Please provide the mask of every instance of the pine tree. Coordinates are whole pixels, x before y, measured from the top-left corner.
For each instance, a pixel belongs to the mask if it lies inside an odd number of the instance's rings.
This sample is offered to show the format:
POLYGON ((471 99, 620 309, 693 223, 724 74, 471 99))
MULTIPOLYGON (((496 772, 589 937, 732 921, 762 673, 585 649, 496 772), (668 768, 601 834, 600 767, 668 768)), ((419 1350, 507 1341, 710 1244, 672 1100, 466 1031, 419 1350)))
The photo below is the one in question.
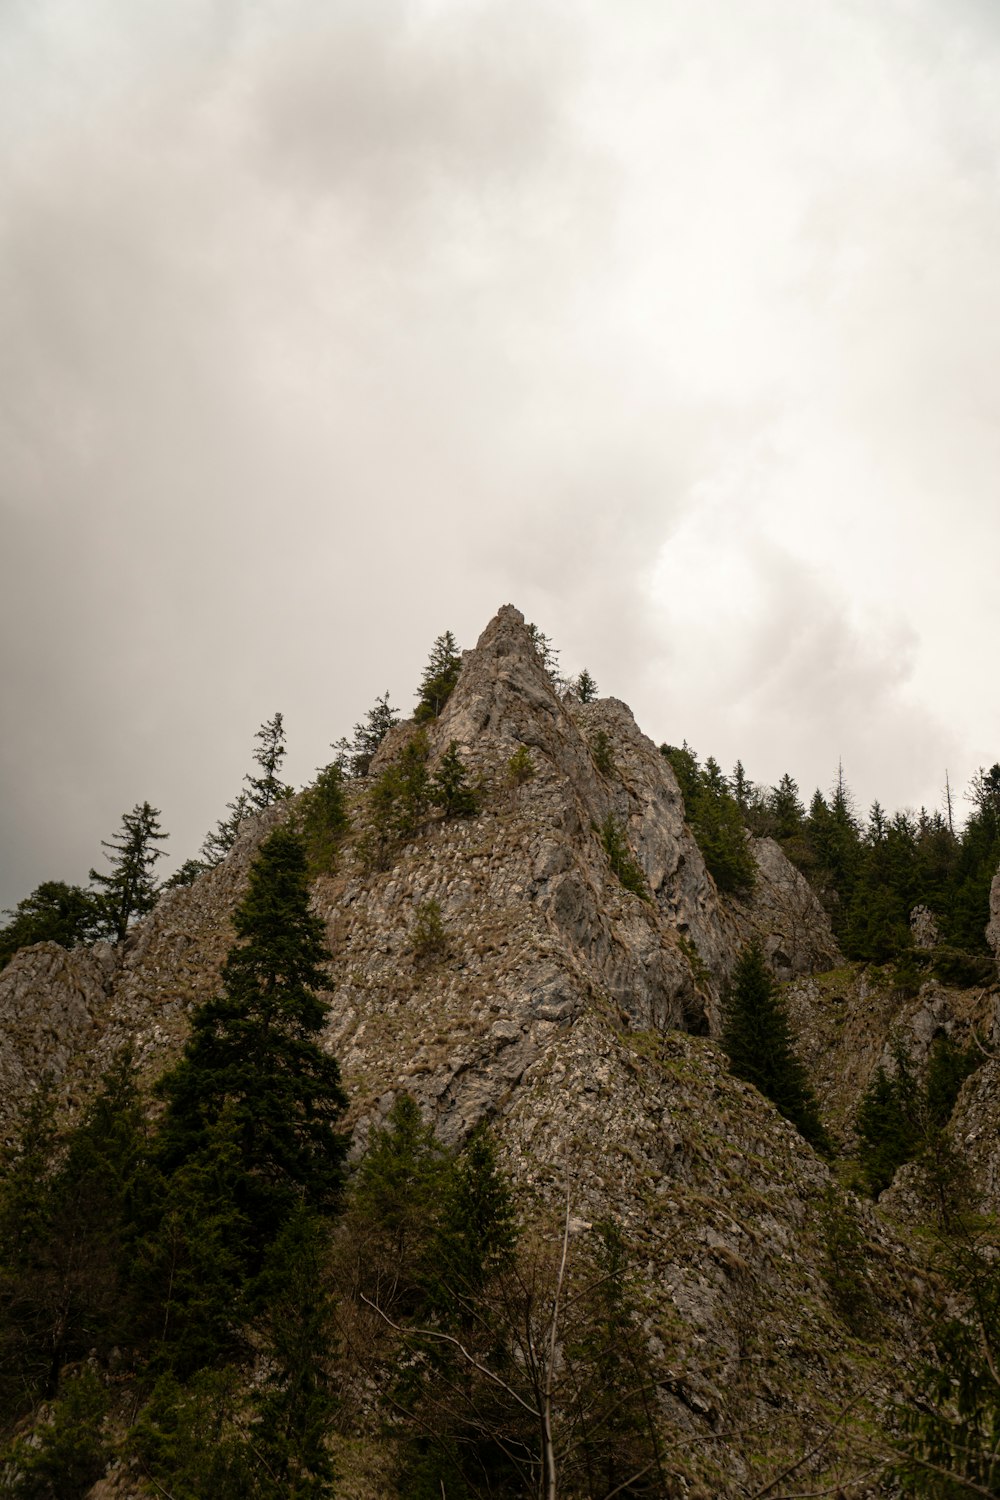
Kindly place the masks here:
POLYGON ((244 779, 249 785, 249 802, 253 808, 263 809, 282 799, 291 795, 291 789, 280 780, 281 762, 286 754, 282 714, 278 711, 271 720, 262 724, 255 737, 259 744, 252 757, 261 769, 261 775, 256 777, 248 772, 244 779))
POLYGON ((92 892, 57 881, 47 881, 41 883, 31 894, 6 913, 12 920, 0 931, 0 969, 21 948, 41 942, 53 942, 67 948, 93 940, 99 934, 101 923, 99 902, 92 892))
POLYGON ((116 941, 122 941, 132 920, 149 912, 157 899, 158 891, 153 871, 156 862, 166 852, 154 846, 169 836, 159 831, 159 810, 145 802, 123 815, 121 831, 116 839, 102 842, 112 867, 110 875, 91 869, 89 878, 104 889, 99 896, 103 930, 116 941))
POLYGON ((182 1058, 157 1086, 167 1105, 155 1153, 157 1165, 167 1180, 219 1150, 211 1135, 222 1128, 235 1153, 231 1193, 235 1208, 246 1224, 246 1240, 240 1251, 244 1277, 258 1269, 264 1251, 298 1204, 327 1213, 339 1206, 347 1142, 336 1126, 347 1103, 336 1062, 318 1044, 329 1006, 319 993, 327 984, 321 965, 327 958, 320 921, 310 910, 305 851, 299 834, 281 826, 266 839, 253 866, 247 895, 233 917, 237 938, 222 971, 222 992, 196 1010, 182 1058))
POLYGON ((315 782, 302 796, 300 808, 301 827, 311 872, 332 872, 336 865, 339 846, 351 824, 345 803, 343 772, 335 761, 318 772, 315 782))
POLYGON ((585 667, 574 684, 576 695, 581 703, 586 704, 595 700, 598 695, 598 687, 596 681, 585 667))
POLYGON ((458 741, 452 740, 439 763, 438 768, 431 779, 429 793, 431 802, 442 808, 446 818, 473 816, 479 809, 479 799, 475 790, 469 786, 467 770, 458 753, 458 741))
POLYGON ((200 851, 201 857, 207 867, 212 868, 219 864, 233 847, 243 823, 252 811, 250 800, 246 793, 241 790, 234 801, 226 804, 231 817, 220 819, 215 829, 206 836, 200 851))
POLYGON ((429 660, 422 677, 414 719, 420 725, 439 716, 456 684, 461 667, 461 656, 453 633, 449 629, 435 640, 429 660))
POLYGON ((399 722, 399 713, 390 705, 388 690, 367 712, 365 719, 355 725, 353 742, 343 738, 332 746, 338 753, 336 762, 345 773, 353 777, 363 777, 368 774, 375 754, 391 728, 399 722))
POLYGON ((817 1150, 829 1150, 829 1143, 820 1119, 816 1100, 805 1070, 796 1054, 791 1026, 775 980, 768 969, 759 942, 755 942, 740 953, 727 997, 721 1041, 734 1074, 757 1087, 817 1150))

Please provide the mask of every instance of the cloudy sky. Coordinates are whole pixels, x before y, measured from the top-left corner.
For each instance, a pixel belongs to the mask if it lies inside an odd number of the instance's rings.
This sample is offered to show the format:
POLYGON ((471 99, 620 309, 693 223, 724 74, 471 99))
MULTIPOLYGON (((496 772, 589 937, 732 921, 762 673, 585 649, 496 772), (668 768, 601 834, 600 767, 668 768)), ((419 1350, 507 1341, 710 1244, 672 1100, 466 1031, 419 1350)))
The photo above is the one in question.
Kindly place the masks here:
POLYGON ((280 708, 289 734, 288 775, 302 785, 382 690, 407 707, 434 637, 447 627, 470 646, 500 603, 512 601, 553 638, 568 672, 586 666, 656 740, 687 741, 769 783, 789 769, 807 795, 843 768, 860 805, 938 805, 946 769, 956 789, 1000 756, 994 659, 1000 631, 1000 109, 1000 9, 983 0, 304 0, 6 0, 0 8, 0 521, 2 528, 3 705, 0 905, 12 905, 42 879, 83 880, 126 809, 147 798, 162 810, 173 864, 193 853, 240 786, 258 724, 280 708))

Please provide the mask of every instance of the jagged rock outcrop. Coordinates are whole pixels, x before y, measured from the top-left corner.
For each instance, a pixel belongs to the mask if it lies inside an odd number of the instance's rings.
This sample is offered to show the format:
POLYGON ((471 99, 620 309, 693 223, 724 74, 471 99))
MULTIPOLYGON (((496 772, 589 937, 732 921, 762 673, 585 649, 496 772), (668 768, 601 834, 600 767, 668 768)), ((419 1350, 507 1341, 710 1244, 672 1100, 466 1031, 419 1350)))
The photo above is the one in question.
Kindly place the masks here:
MULTIPOLYGON (((742 943, 759 935, 778 973, 804 975, 840 959, 821 906, 775 844, 764 839, 753 846, 761 877, 751 899, 722 899, 692 836, 672 768, 618 700, 563 703, 544 670, 519 612, 507 605, 466 655, 454 694, 427 731, 432 769, 453 740, 484 791, 481 812, 467 819, 432 814, 382 869, 364 858, 371 779, 350 785, 352 826, 335 870, 316 879, 312 899, 328 930, 331 1013, 324 1044, 341 1059, 357 1156, 401 1089, 412 1093, 445 1141, 459 1141, 483 1118, 494 1122, 503 1158, 524 1201, 542 1211, 569 1201, 582 1227, 613 1216, 631 1240, 663 1415, 684 1474, 698 1475, 703 1494, 738 1496, 757 1486, 762 1443, 777 1465, 794 1459, 858 1388, 860 1359, 873 1397, 890 1394, 893 1340, 907 1343, 918 1286, 905 1255, 867 1208, 859 1212, 874 1253, 872 1287, 889 1352, 882 1374, 851 1340, 825 1281, 822 1219, 832 1186, 828 1168, 754 1089, 729 1077, 716 1043, 721 997, 742 943), (439 904, 448 950, 426 962, 414 947, 416 914, 431 899, 439 904), (601 829, 619 829, 646 884, 646 899, 626 889, 612 868, 601 829), (508 764, 522 746, 530 752, 533 775, 515 785, 508 764)), ((275 820, 295 814, 291 801, 254 820, 223 864, 164 898, 121 949, 97 954, 30 949, 0 978, 0 1018, 9 1018, 10 1045, 1 1055, 12 1104, 25 1097, 52 1034, 66 1102, 86 1088, 122 1040, 133 1042, 148 1078, 160 1070, 181 1046, 191 1008, 212 993, 232 938, 231 917, 259 841, 275 820)), ((377 776, 414 733, 400 724, 380 749, 370 775, 377 776)))
POLYGON ((831 930, 827 914, 808 881, 789 861, 777 843, 769 838, 752 839, 751 846, 757 869, 756 885, 749 898, 730 898, 729 902, 742 942, 758 937, 776 977, 782 980, 836 967, 843 959, 831 930))
POLYGON ((991 883, 989 901, 989 919, 985 933, 986 939, 1000 963, 1000 870, 994 876, 991 883))

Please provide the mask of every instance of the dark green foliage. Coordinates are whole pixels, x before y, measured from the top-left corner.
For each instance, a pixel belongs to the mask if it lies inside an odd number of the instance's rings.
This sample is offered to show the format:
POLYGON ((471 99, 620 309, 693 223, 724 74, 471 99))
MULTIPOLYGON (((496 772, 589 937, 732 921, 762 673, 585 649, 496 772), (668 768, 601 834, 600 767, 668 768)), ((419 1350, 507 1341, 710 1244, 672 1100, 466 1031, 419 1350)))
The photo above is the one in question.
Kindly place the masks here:
POLYGON ((996 1379, 1000 1361, 1000 1279, 992 1243, 980 1243, 965 1225, 953 1239, 945 1242, 942 1268, 951 1297, 933 1329, 934 1358, 922 1363, 916 1390, 900 1410, 905 1434, 900 1446, 905 1454, 892 1467, 902 1495, 923 1497, 927 1500, 954 1500, 1000 1494, 1000 1382, 996 1379), (955 1315, 956 1302, 963 1309, 961 1317, 955 1315))
POLYGON ((469 785, 467 769, 459 756, 458 741, 452 740, 449 745, 429 783, 429 799, 431 803, 441 808, 446 818, 473 816, 479 811, 480 799, 476 790, 469 785))
MULTIPOLYGON (((187 1304, 171 1315, 190 1328, 195 1321, 192 1306, 203 1300, 196 1284, 221 1286, 228 1276, 236 1295, 260 1270, 266 1250, 301 1204, 321 1212, 335 1211, 341 1195, 346 1139, 336 1128, 346 1103, 336 1062, 317 1044, 329 1007, 319 992, 326 986, 322 925, 310 910, 306 861, 301 837, 290 827, 279 827, 264 841, 251 871, 249 889, 233 920, 238 939, 222 970, 222 993, 196 1009, 182 1058, 157 1086, 167 1106, 156 1144, 154 1163, 165 1183, 158 1225, 192 1226, 178 1253, 188 1270, 187 1304), (213 1220, 209 1247, 192 1241, 202 1235, 201 1217, 213 1220), (213 1267, 198 1264, 209 1253, 213 1267)), ((152 1244, 163 1245, 159 1228, 153 1227, 152 1244)), ((212 1321, 204 1307, 198 1316, 204 1325, 212 1321)))
POLYGON ((428 1307, 435 1309, 445 1322, 469 1323, 477 1317, 477 1301, 494 1278, 511 1268, 518 1237, 516 1216, 509 1184, 499 1168, 492 1139, 484 1127, 479 1127, 458 1159, 452 1159, 443 1185, 440 1217, 432 1250, 433 1277, 428 1288, 428 1307))
POLYGON ((0 1409, 14 1414, 40 1397, 54 1397, 62 1367, 96 1348, 104 1353, 122 1334, 123 1265, 130 1231, 130 1195, 145 1139, 131 1058, 125 1053, 106 1075, 99 1092, 74 1130, 61 1137, 54 1127, 51 1102, 43 1090, 36 1098, 0 1189, 0 1409))
POLYGON ((342 738, 332 746, 337 752, 336 763, 346 775, 358 778, 367 776, 376 753, 390 729, 399 722, 399 713, 390 705, 388 690, 367 712, 365 719, 354 726, 354 737, 352 741, 342 738))
POLYGON ((873 1332, 876 1319, 876 1311, 867 1273, 868 1263, 864 1238, 858 1213, 850 1197, 831 1184, 826 1191, 820 1218, 820 1230, 823 1252, 822 1270, 836 1311, 850 1331, 861 1338, 873 1332))
POLYGON ((14 1442, 0 1457, 0 1492, 5 1500, 82 1500, 105 1470, 112 1452, 101 1430, 109 1405, 108 1394, 96 1372, 87 1367, 65 1383, 60 1396, 45 1420, 35 1427, 31 1435, 14 1442))
POLYGON ((368 798, 371 826, 359 843, 359 853, 369 868, 382 869, 387 868, 399 843, 414 836, 426 816, 430 802, 431 784, 427 765, 429 746, 425 730, 414 733, 396 758, 382 771, 373 784, 368 798))
POLYGON ((633 854, 627 840, 624 828, 614 815, 609 813, 600 829, 601 839, 612 870, 623 886, 632 893, 647 901, 651 898, 644 874, 633 854))
POLYGON ((244 778, 249 787, 248 800, 251 807, 260 810, 292 795, 291 789, 280 780, 281 763, 287 753, 285 744, 282 713, 276 712, 273 719, 261 725, 255 736, 258 743, 252 758, 260 768, 260 775, 255 776, 248 772, 244 778))
POLYGON ((153 872, 156 863, 165 853, 155 845, 168 837, 159 828, 159 811, 145 802, 122 816, 122 828, 117 838, 102 842, 112 867, 109 875, 91 869, 89 878, 103 888, 98 898, 101 917, 101 931, 116 941, 122 941, 132 920, 149 912, 157 899, 158 891, 153 872))
POLYGON ((604 729, 596 728, 589 737, 589 745, 594 766, 601 775, 610 778, 617 776, 617 766, 614 759, 613 746, 609 735, 604 729))
POLYGON ((579 1470, 579 1491, 594 1500, 613 1493, 631 1497, 654 1497, 664 1495, 666 1477, 656 1431, 656 1388, 629 1273, 628 1250, 620 1228, 609 1220, 596 1225, 584 1284, 580 1290, 580 1314, 565 1344, 574 1399, 571 1419, 579 1434, 580 1450, 571 1467, 579 1470))
POLYGON ((362 1291, 385 1312, 396 1318, 426 1310, 429 1287, 438 1284, 434 1248, 444 1191, 450 1174, 449 1158, 434 1135, 433 1128, 423 1122, 418 1105, 409 1093, 399 1093, 383 1127, 374 1130, 354 1183, 350 1210, 359 1248, 358 1275, 362 1291))
POLYGON ((194 858, 189 858, 163 883, 162 890, 168 890, 191 885, 209 867, 203 862, 194 858))
POLYGON ((450 630, 435 639, 427 667, 424 671, 418 695, 418 704, 414 714, 415 721, 419 724, 427 723, 440 715, 457 682, 461 666, 461 656, 454 636, 450 630))
POLYGON ((508 779, 513 786, 520 786, 524 784, 534 776, 535 770, 530 751, 526 745, 520 745, 508 761, 506 767, 508 779))
POLYGON ((440 903, 432 898, 419 904, 416 911, 411 940, 414 957, 418 965, 426 965, 439 961, 447 956, 449 949, 448 936, 443 922, 440 903))
POLYGON ((961 951, 945 946, 940 946, 932 951, 931 960, 933 973, 941 982, 961 988, 970 988, 988 985, 997 979, 997 965, 995 959, 982 953, 961 951))
POLYGON ((318 771, 315 782, 302 796, 299 809, 300 825, 306 849, 308 866, 312 873, 331 872, 336 868, 339 847, 350 826, 344 791, 343 774, 338 764, 334 763, 318 771))
POLYGON ((889 1075, 880 1063, 876 1070, 858 1108, 855 1121, 859 1139, 859 1162, 868 1191, 876 1198, 891 1183, 898 1167, 915 1155, 920 1139, 920 1122, 918 1116, 918 1085, 902 1045, 897 1042, 894 1048, 894 1071, 889 1075))
POLYGON ((544 670, 554 685, 559 685, 559 654, 558 649, 554 648, 551 638, 543 632, 533 623, 529 623, 526 627, 535 651, 544 670))
POLYGON ((12 919, 0 931, 0 968, 4 967, 20 948, 43 942, 54 942, 66 948, 95 940, 101 929, 101 910, 99 900, 87 890, 57 881, 48 881, 42 883, 12 910, 4 913, 12 919))
POLYGON ((200 851, 202 859, 207 867, 212 868, 219 864, 233 846, 245 820, 253 810, 249 797, 242 790, 233 802, 226 804, 230 814, 229 818, 220 819, 215 829, 206 836, 200 851))
POLYGON ((776 983, 767 966, 759 942, 744 948, 736 964, 726 1000, 722 1040, 733 1073, 758 1088, 818 1151, 829 1151, 830 1145, 818 1113, 815 1096, 804 1068, 797 1057, 790 1023, 776 983))
POLYGON ((893 1047, 893 1073, 879 1065, 857 1110, 855 1123, 859 1139, 859 1160, 866 1185, 874 1197, 890 1185, 899 1167, 909 1160, 921 1161, 926 1190, 939 1216, 947 1219, 953 1210, 951 1187, 961 1193, 959 1164, 952 1162, 953 1151, 945 1132, 962 1084, 982 1060, 974 1046, 961 1047, 944 1033, 934 1039, 922 1083, 915 1075, 902 1044, 898 1040, 893 1047))
POLYGON ((245 1430, 238 1371, 229 1368, 217 1371, 202 1371, 185 1384, 169 1373, 161 1376, 128 1435, 127 1453, 153 1485, 155 1493, 167 1493, 175 1500, 246 1500, 257 1495, 254 1471, 260 1468, 245 1430))
POLYGON ((597 683, 585 667, 574 684, 575 693, 580 702, 586 704, 595 700, 598 695, 597 683))
POLYGON ((927 1120, 931 1129, 941 1129, 948 1124, 963 1083, 979 1066, 983 1059, 975 1044, 963 1047, 943 1032, 935 1038, 930 1052, 924 1090, 927 1120))
POLYGON ((721 890, 729 892, 750 892, 756 880, 756 865, 751 852, 741 807, 718 763, 710 756, 702 769, 695 754, 686 743, 681 747, 661 746, 661 752, 670 763, 677 777, 684 800, 686 817, 710 872, 721 890))
POLYGON ((326 1365, 334 1343, 332 1295, 328 1287, 329 1240, 318 1217, 299 1207, 269 1249, 261 1275, 253 1288, 253 1299, 261 1310, 254 1325, 259 1351, 264 1357, 267 1375, 253 1395, 253 1449, 263 1468, 255 1493, 278 1500, 316 1500, 330 1493, 332 1468, 324 1439, 337 1406, 326 1365))

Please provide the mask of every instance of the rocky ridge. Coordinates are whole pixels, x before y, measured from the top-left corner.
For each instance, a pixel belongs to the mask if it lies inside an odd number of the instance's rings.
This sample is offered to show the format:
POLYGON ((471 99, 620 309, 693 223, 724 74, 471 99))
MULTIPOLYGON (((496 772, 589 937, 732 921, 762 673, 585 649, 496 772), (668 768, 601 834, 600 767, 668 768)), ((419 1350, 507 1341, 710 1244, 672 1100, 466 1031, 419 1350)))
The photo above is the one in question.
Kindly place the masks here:
MULTIPOLYGON (((342 1061, 357 1156, 401 1089, 412 1093, 445 1141, 458 1141, 488 1118, 521 1199, 543 1218, 568 1200, 581 1231, 610 1214, 626 1229, 643 1292, 644 1326, 656 1361, 663 1421, 676 1454, 677 1494, 752 1495, 766 1454, 771 1473, 804 1454, 864 1384, 870 1405, 889 1399, 909 1342, 923 1279, 895 1229, 866 1203, 856 1207, 867 1249, 871 1301, 878 1309, 877 1343, 846 1327, 825 1273, 824 1213, 843 1197, 827 1166, 755 1090, 729 1077, 716 1042, 724 986, 743 942, 759 935, 779 977, 797 976, 791 993, 825 1102, 844 1119, 884 1048, 900 1007, 845 969, 820 904, 775 843, 755 843, 759 880, 752 898, 734 901, 719 894, 684 818, 683 800, 671 768, 619 701, 562 702, 544 670, 519 613, 507 605, 465 658, 457 687, 428 734, 432 768, 453 740, 484 792, 477 817, 447 820, 435 813, 385 870, 370 869, 359 855, 369 816, 366 781, 351 788, 353 825, 335 870, 316 879, 313 904, 325 922, 331 954, 328 1046, 342 1061), (622 830, 647 886, 648 900, 625 889, 612 870, 600 832, 610 818, 622 830), (431 899, 440 905, 448 951, 429 963, 414 950, 417 911, 431 899), (533 775, 515 786, 507 765, 521 746, 531 755, 533 775), (613 757, 594 755, 602 733, 613 757)), ((230 918, 260 840, 276 820, 295 814, 289 801, 255 819, 222 865, 166 896, 120 948, 63 951, 44 944, 21 953, 0 978, 0 1068, 7 1131, 45 1065, 56 1077, 64 1106, 73 1109, 121 1042, 132 1041, 147 1079, 157 1075, 182 1045, 190 1010, 213 992, 232 934, 230 918)), ((376 1500, 379 1449, 374 1437, 350 1493, 376 1500)), ((383 743, 372 776, 398 755, 414 728, 401 724, 383 743)), ((808 1469, 822 1473, 828 1459, 821 1443, 808 1469)), ((931 1027, 913 1011, 914 1034, 931 1027)))

